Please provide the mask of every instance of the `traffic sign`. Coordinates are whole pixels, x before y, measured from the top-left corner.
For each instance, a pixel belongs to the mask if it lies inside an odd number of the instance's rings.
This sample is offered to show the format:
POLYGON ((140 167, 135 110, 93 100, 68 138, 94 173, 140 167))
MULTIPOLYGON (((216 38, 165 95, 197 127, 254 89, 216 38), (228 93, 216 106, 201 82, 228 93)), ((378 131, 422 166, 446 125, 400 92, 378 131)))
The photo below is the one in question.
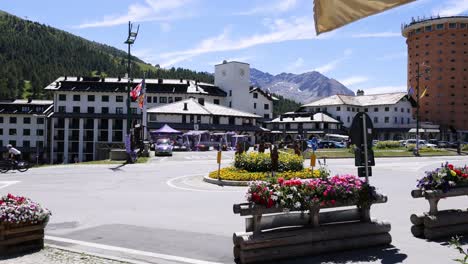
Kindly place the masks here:
MULTIPOLYGON (((358 176, 361 177, 366 177, 365 167, 358 167, 358 176)), ((367 177, 373 176, 372 175, 372 167, 368 167, 368 173, 367 177)))
POLYGON ((316 137, 313 137, 311 140, 311 146, 314 152, 315 151, 316 151, 318 147, 318 142, 316 137))
POLYGON ((369 116, 365 113, 363 112, 358 112, 353 119, 352 124, 350 128, 350 134, 351 144, 353 144, 357 147, 363 148, 364 144, 364 135, 363 120, 365 117, 366 121, 366 138, 368 148, 372 147, 373 133, 373 126, 372 121, 369 116))

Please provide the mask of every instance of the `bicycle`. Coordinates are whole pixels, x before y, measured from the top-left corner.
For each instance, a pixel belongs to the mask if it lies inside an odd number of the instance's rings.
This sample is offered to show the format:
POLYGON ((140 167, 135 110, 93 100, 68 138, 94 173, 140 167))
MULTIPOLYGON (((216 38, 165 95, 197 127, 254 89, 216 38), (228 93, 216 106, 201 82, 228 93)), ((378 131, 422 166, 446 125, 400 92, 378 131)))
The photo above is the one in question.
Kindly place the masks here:
POLYGON ((20 172, 25 172, 30 168, 30 164, 28 162, 24 161, 18 161, 12 160, 6 159, 8 160, 1 160, 0 163, 0 171, 1 173, 5 173, 9 171, 10 170, 17 170, 20 172))

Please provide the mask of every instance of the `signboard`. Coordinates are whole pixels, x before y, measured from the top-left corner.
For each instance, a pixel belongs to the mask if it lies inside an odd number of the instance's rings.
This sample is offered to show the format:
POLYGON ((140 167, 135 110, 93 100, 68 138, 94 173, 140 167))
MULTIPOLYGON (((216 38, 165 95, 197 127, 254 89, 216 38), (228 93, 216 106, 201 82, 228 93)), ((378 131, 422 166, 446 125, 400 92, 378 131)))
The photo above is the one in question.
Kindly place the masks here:
POLYGON ((368 177, 372 175, 371 166, 375 166, 374 152, 372 148, 373 130, 373 126, 372 121, 369 116, 365 113, 359 112, 353 119, 350 129, 350 136, 351 144, 355 145, 355 164, 358 168, 358 175, 361 177, 366 177, 366 181, 368 184, 368 177))
MULTIPOLYGON (((366 167, 358 167, 358 176, 361 177, 366 177, 365 168, 366 167)), ((372 176, 372 167, 368 167, 368 177, 371 176, 372 176)))
POLYGON ((316 156, 313 152, 313 154, 311 154, 310 159, 310 165, 311 167, 315 167, 316 165, 316 156))
POLYGON ((316 151, 318 147, 318 142, 316 137, 313 137, 311 140, 311 146, 314 152, 315 151, 316 151))
POLYGON ((221 155, 222 157, 221 153, 223 152, 219 151, 218 150, 217 157, 217 163, 220 164, 221 162, 221 155))
POLYGON ((357 147, 362 148, 364 147, 364 136, 363 119, 365 119, 366 127, 366 138, 368 148, 372 148, 373 132, 373 126, 372 121, 366 113, 360 112, 353 118, 352 124, 350 128, 350 134, 351 144, 353 144, 357 147))

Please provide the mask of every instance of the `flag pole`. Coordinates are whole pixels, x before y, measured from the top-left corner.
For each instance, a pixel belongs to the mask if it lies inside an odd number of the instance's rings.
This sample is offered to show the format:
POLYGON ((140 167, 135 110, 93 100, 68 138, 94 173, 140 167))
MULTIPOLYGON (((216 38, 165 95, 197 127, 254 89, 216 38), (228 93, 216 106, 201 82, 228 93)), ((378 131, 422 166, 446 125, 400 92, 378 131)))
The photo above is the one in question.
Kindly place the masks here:
POLYGON ((143 92, 143 102, 142 117, 142 121, 143 137, 143 141, 146 141, 147 139, 147 112, 146 87, 146 72, 144 72, 143 79, 143 88, 142 86, 143 92))

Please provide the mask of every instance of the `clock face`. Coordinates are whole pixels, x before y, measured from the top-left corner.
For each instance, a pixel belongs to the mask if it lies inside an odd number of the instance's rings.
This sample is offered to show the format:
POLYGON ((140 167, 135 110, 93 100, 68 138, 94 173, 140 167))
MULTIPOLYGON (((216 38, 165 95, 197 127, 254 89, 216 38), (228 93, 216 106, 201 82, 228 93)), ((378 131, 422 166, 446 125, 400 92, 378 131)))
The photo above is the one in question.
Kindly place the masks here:
POLYGON ((244 76, 245 72, 244 69, 240 69, 240 75, 243 76, 244 76))
POLYGON ((224 76, 226 76, 226 71, 224 69, 222 72, 223 77, 224 76))

